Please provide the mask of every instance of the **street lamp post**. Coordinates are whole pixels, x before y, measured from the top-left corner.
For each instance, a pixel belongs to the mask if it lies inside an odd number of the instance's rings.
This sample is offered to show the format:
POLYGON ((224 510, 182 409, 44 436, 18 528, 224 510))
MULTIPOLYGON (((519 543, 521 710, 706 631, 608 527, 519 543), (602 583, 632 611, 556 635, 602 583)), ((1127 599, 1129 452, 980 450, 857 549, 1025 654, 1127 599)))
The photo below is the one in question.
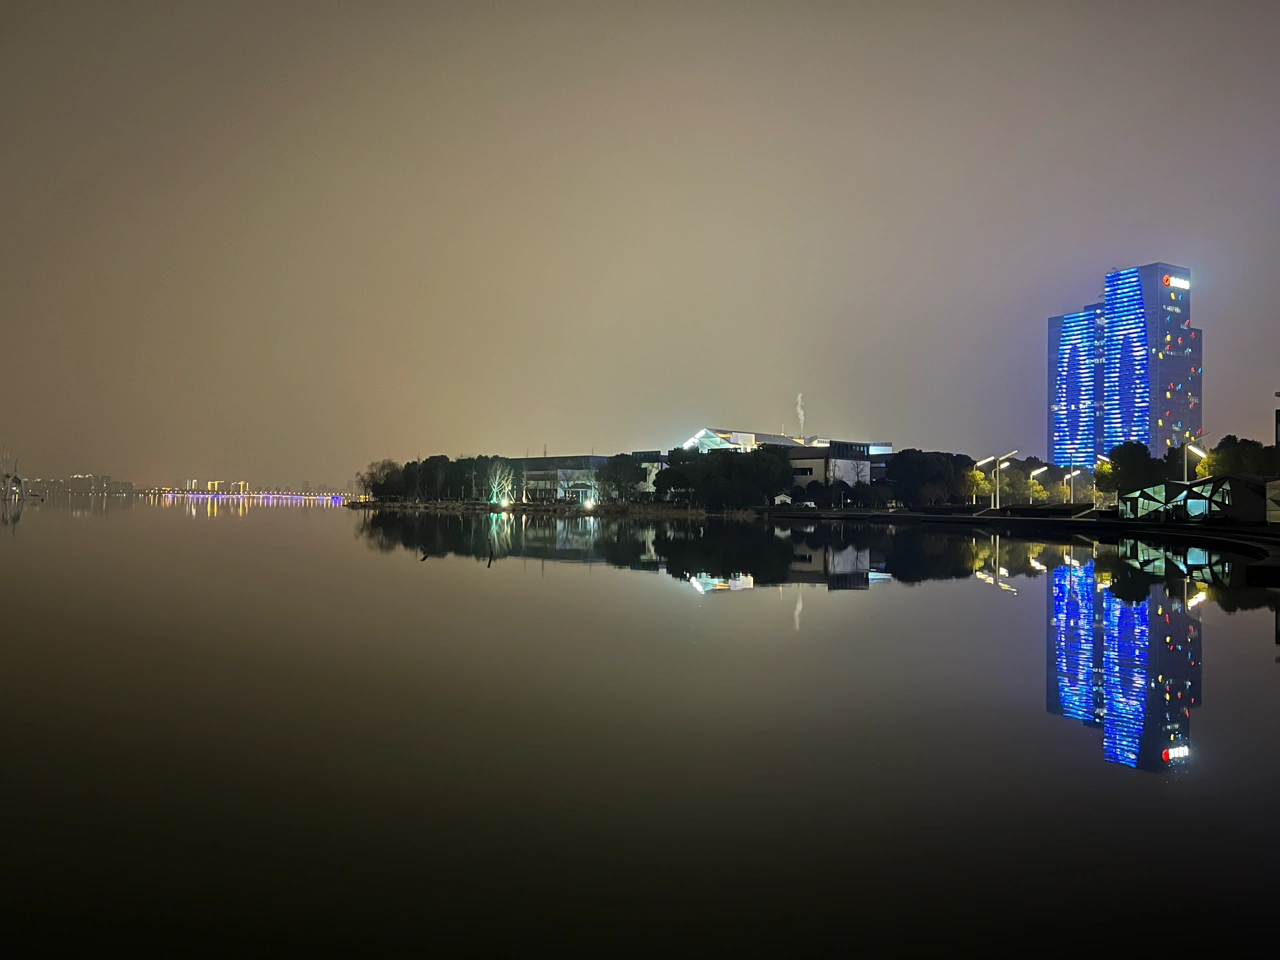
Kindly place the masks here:
POLYGON ((1031 492, 1030 481, 1036 477, 1049 469, 1047 465, 1032 471, 1028 476, 1029 485, 1028 489, 1029 505, 1032 505, 1034 501, 1031 492))
POLYGON ((1097 487, 1096 475, 1097 469, 1102 463, 1111 464, 1110 458, 1104 454, 1097 454, 1095 465, 1094 496, 1095 509, 1099 504, 1099 497, 1097 487))
POLYGON ((1184 445, 1184 483, 1188 482, 1188 467, 1187 452, 1190 451, 1203 460, 1208 454, 1202 449, 1190 443, 1184 445))
MULTIPOLYGON (((1206 455, 1201 449, 1194 447, 1191 441, 1182 444, 1183 454, 1183 482, 1187 483, 1189 479, 1188 459, 1187 452, 1189 448, 1199 457, 1203 459, 1206 455)), ((1203 438, 1212 435, 1203 431, 1195 438, 1198 440, 1203 440, 1203 438)))
POLYGON ((1078 469, 1073 469, 1067 476, 1068 481, 1069 479, 1070 491, 1069 495, 1070 501, 1074 506, 1074 477, 1080 474, 1082 471, 1078 469))
POLYGON ((994 490, 994 508, 998 510, 1000 506, 999 471, 1008 466, 1007 459, 1017 454, 1019 450, 1015 449, 1001 456, 996 461, 996 466, 992 471, 994 490))
MULTIPOLYGON (((989 456, 973 464, 975 469, 981 467, 986 464, 993 461, 996 458, 993 456, 989 456)), ((976 506, 976 491, 972 496, 972 503, 976 506)))

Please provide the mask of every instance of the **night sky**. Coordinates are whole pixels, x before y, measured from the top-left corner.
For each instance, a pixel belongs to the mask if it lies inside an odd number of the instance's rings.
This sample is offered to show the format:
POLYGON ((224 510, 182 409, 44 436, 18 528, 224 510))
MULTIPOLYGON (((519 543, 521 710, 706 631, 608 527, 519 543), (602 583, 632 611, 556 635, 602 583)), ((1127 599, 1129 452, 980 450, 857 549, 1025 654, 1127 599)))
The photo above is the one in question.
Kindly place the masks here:
POLYGON ((1045 452, 1045 318, 1097 299, 1107 269, 1164 260, 1192 269, 1196 324, 1205 329, 1205 431, 1268 438, 1280 373, 1280 2, 727 4, 11 3, 0 1, 0 438, 32 477, 91 472, 152 484, 190 476, 340 484, 372 458, 435 454, 607 453, 677 445, 701 426, 796 430, 795 394, 804 392, 808 433, 974 453, 1045 452))

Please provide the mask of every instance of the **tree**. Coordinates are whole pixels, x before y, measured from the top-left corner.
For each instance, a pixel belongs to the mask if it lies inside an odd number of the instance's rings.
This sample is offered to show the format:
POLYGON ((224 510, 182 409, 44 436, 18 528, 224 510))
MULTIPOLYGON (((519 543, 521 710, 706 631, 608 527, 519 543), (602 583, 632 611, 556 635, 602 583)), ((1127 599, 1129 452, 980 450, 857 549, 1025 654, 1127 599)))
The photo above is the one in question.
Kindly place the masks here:
POLYGON ((612 494, 614 498, 625 501, 634 494, 636 486, 645 479, 645 470, 637 459, 629 454, 619 454, 608 458, 598 472, 598 480, 605 490, 612 494))
POLYGON ((840 508, 849 505, 852 501, 852 497, 853 487, 843 480, 837 480, 832 487, 832 503, 840 508))
POLYGON ((713 510, 743 508, 767 505, 774 495, 792 486, 790 464, 786 457, 766 448, 748 452, 714 451, 705 454, 673 453, 669 467, 659 473, 655 481, 656 494, 659 498, 697 503, 713 510))
POLYGON ((371 462, 365 471, 357 474, 357 481, 363 492, 378 498, 399 497, 404 495, 403 466, 390 458, 385 460, 371 462))
POLYGON ((487 475, 490 503, 499 504, 509 503, 514 497, 514 471, 509 462, 502 458, 494 457, 489 460, 487 475))
POLYGON ((871 494, 872 505, 881 507, 886 506, 894 502, 896 498, 893 486, 888 480, 875 480, 870 483, 869 487, 871 494))
POLYGON ((1101 495, 1104 501, 1118 493, 1118 478, 1110 463, 1101 462, 1096 465, 1094 476, 1094 486, 1097 493, 1101 495))
POLYGON ((1011 466, 999 471, 998 478, 1001 501, 1003 505, 1010 505, 1029 500, 1030 496, 1028 475, 1022 470, 1011 466))
MULTIPOLYGON (((1114 447, 1109 453, 1110 470, 1114 478, 1117 493, 1128 493, 1164 482, 1167 478, 1165 463, 1152 457, 1146 444, 1134 440, 1114 447)), ((1181 478, 1180 466, 1177 478, 1181 478)))
POLYGON ((958 493, 962 499, 967 499, 973 502, 990 496, 992 489, 990 482, 984 472, 973 466, 959 474, 958 493))
POLYGON ((893 483, 898 499, 910 504, 931 503, 946 499, 953 487, 955 468, 951 455, 937 452, 926 452, 913 448, 908 448, 894 455, 886 468, 887 479, 893 483))
POLYGON ((1198 477, 1219 476, 1225 474, 1250 474, 1268 476, 1280 475, 1280 445, 1265 446, 1258 441, 1239 438, 1230 434, 1223 437, 1204 459, 1197 465, 1196 472, 1198 477))
POLYGON ((444 499, 445 482, 450 461, 449 457, 444 455, 434 455, 426 459, 423 464, 423 468, 426 479, 429 484, 433 499, 438 500, 444 499))

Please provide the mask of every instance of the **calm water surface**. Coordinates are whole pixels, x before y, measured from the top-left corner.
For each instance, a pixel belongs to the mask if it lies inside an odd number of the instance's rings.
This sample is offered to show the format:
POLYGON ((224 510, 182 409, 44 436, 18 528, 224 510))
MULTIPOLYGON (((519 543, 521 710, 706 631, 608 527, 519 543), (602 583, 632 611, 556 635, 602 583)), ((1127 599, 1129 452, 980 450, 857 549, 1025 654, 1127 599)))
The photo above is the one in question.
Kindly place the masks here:
POLYGON ((2 730, 8 839, 6 899, 22 927, 56 943, 66 935, 291 940, 365 945, 459 937, 478 946, 584 942, 609 950, 659 930, 670 946, 783 931, 792 946, 842 931, 893 932, 917 923, 1062 922, 1063 916, 1144 919, 1264 908, 1280 890, 1280 669, 1272 593, 1234 589, 1244 558, 1136 542, 1066 545, 925 532, 723 525, 621 526, 599 522, 368 516, 337 508, 138 504, 28 507, 17 526, 0 527, 0 572, 4 601, 2 730))

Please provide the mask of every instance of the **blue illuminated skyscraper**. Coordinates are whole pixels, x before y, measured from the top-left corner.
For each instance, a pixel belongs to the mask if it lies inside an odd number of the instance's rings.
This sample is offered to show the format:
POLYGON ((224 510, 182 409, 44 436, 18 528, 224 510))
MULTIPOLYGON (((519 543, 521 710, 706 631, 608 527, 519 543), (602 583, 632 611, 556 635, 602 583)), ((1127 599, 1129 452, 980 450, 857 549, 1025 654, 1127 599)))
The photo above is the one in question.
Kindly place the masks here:
POLYGON ((1092 464, 1097 456, 1124 442, 1144 442, 1156 458, 1202 435, 1202 330, 1191 326, 1191 282, 1189 269, 1166 263, 1154 263, 1107 274, 1104 302, 1049 320, 1048 439, 1050 461, 1059 466, 1092 464))

